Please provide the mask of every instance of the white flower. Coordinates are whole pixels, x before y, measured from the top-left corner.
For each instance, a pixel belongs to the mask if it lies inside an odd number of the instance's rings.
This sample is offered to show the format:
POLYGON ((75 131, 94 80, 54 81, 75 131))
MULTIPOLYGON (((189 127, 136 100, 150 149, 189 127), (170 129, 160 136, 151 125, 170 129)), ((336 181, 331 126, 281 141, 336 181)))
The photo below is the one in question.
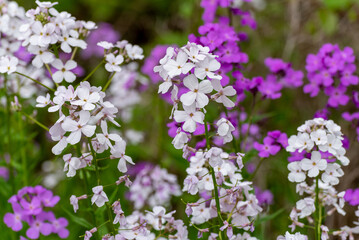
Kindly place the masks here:
POLYGON ((18 62, 18 59, 16 57, 10 56, 2 56, 0 60, 0 73, 5 73, 10 74, 16 71, 18 62))
POLYGON ((280 236, 276 239, 279 240, 308 240, 308 237, 305 235, 303 235, 300 233, 291 234, 288 232, 287 231, 285 236, 280 236))
POLYGON ((70 200, 70 204, 73 205, 74 212, 76 213, 79 208, 78 203, 78 199, 75 195, 71 195, 70 200))
POLYGON ((194 73, 196 77, 200 79, 204 79, 206 76, 211 79, 215 79, 219 80, 223 78, 219 75, 214 73, 215 71, 219 70, 221 66, 219 62, 215 59, 206 58, 198 63, 197 62, 194 73))
POLYGON ((29 40, 32 45, 37 45, 42 47, 46 47, 50 44, 52 44, 56 43, 57 39, 57 37, 55 33, 56 27, 54 23, 48 23, 43 26, 42 25, 39 21, 37 21, 32 25, 32 29, 35 34, 36 35, 31 36, 29 40))
POLYGON ((112 144, 110 140, 111 140, 115 142, 122 140, 122 138, 117 134, 110 134, 108 133, 108 129, 107 122, 103 120, 101 122, 101 128, 103 133, 101 134, 96 134, 97 139, 100 144, 105 144, 109 147, 112 148, 112 144))
POLYGON ((321 177, 324 182, 332 185, 336 185, 340 182, 339 181, 338 177, 342 177, 344 174, 343 170, 341 169, 339 164, 335 163, 331 163, 333 164, 328 164, 328 165, 321 177))
POLYGON ((308 197, 298 201, 296 204, 296 207, 299 211, 300 209, 299 217, 301 218, 305 218, 303 217, 310 216, 314 211, 315 213, 315 208, 314 199, 308 197))
POLYGON ((135 59, 140 59, 140 60, 144 58, 143 53, 143 49, 137 45, 135 45, 127 44, 125 47, 127 53, 130 58, 130 59, 134 60, 135 59))
POLYGON ((206 55, 201 52, 199 47, 200 46, 194 43, 188 43, 188 45, 190 45, 189 49, 185 48, 182 49, 187 53, 187 54, 189 58, 192 62, 196 63, 205 59, 206 57, 206 55))
POLYGON ((61 36, 59 40, 62 41, 61 45, 61 49, 66 53, 70 53, 72 50, 70 46, 77 47, 81 47, 79 48, 85 49, 87 46, 86 42, 82 40, 78 39, 79 35, 77 31, 71 30, 70 32, 70 36, 68 33, 64 33, 63 36, 61 36))
POLYGON ((46 97, 42 96, 38 96, 36 99, 37 105, 36 103, 36 107, 42 108, 46 106, 51 103, 50 96, 50 95, 51 94, 47 93, 46 97))
POLYGON ((306 179, 306 175, 305 174, 302 170, 300 164, 301 166, 300 162, 292 162, 288 164, 288 169, 290 172, 288 176, 289 181, 294 182, 298 182, 296 183, 302 182, 306 179))
POLYGON ((183 130, 192 133, 196 130, 196 122, 202 124, 204 124, 203 119, 204 121, 204 114, 201 112, 196 110, 194 104, 190 106, 183 105, 184 111, 176 110, 174 112, 174 118, 176 122, 184 122, 183 127, 182 125, 183 130))
POLYGON ((165 94, 169 89, 172 85, 172 79, 171 79, 166 71, 162 72, 160 72, 160 76, 164 79, 164 82, 159 85, 158 93, 160 93, 165 94))
POLYGON ((220 80, 214 79, 210 82, 212 82, 213 88, 219 93, 217 93, 211 97, 214 99, 215 99, 215 101, 219 103, 223 103, 224 106, 230 108, 234 107, 236 105, 226 96, 232 96, 236 95, 236 91, 232 86, 228 86, 224 88, 222 86, 220 82, 220 80))
POLYGON ((80 140, 83 133, 86 137, 90 137, 94 134, 96 127, 97 126, 91 125, 87 125, 89 120, 90 120, 90 113, 87 111, 81 111, 79 115, 79 121, 77 122, 71 118, 67 117, 61 125, 64 130, 71 133, 67 138, 67 142, 73 145, 77 144, 80 140))
POLYGON ((289 144, 286 149, 287 151, 292 152, 296 151, 298 149, 299 152, 301 152, 304 150, 310 151, 314 146, 314 143, 310 138, 309 134, 305 133, 298 133, 298 136, 294 135, 289 138, 288 140, 288 144, 289 144))
POLYGON ((101 207, 106 203, 104 202, 108 202, 109 200, 106 194, 103 190, 103 186, 100 185, 100 186, 93 187, 92 190, 94 194, 91 199, 92 204, 96 203, 97 207, 101 207))
POLYGON ((311 177, 316 177, 319 173, 319 171, 321 171, 325 170, 327 166, 327 162, 326 160, 321 158, 321 153, 317 151, 313 151, 311 154, 311 159, 304 158, 300 163, 301 167, 304 171, 308 171, 308 176, 311 177))
POLYGON ((67 154, 63 156, 63 159, 65 163, 64 167, 64 171, 68 171, 66 175, 68 177, 74 177, 76 174, 76 170, 83 168, 86 166, 86 162, 82 161, 78 158, 76 157, 72 157, 71 154, 67 154))
POLYGON ((75 61, 71 60, 67 61, 64 65, 63 62, 59 59, 57 59, 53 61, 52 66, 57 69, 58 69, 52 76, 53 80, 57 83, 61 83, 64 79, 67 82, 72 83, 74 80, 75 82, 76 77, 74 73, 69 70, 71 70, 77 67, 77 63, 75 61))
POLYGON ((175 137, 172 142, 172 143, 176 149, 182 149, 186 143, 187 143, 189 139, 186 133, 182 132, 180 127, 179 129, 178 127, 177 132, 177 133, 175 137))
POLYGON ((209 101, 207 96, 205 95, 208 93, 212 92, 213 88, 210 81, 209 80, 205 80, 198 83, 198 79, 192 74, 184 78, 183 82, 184 84, 190 91, 184 94, 180 97, 181 102, 185 105, 189 106, 196 102, 196 107, 201 108, 202 108, 207 105, 209 101))
POLYGON ((189 62, 187 62, 188 58, 188 55, 183 51, 179 51, 179 52, 177 55, 176 60, 170 59, 169 59, 167 63, 163 66, 166 71, 168 71, 168 73, 171 78, 175 76, 177 76, 181 74, 187 74, 194 66, 194 64, 189 62))
POLYGON ((312 141, 314 141, 319 147, 319 145, 323 145, 327 143, 327 136, 326 131, 322 130, 323 129, 319 129, 313 132, 311 132, 310 136, 312 141))
POLYGON ((119 72, 121 71, 121 67, 118 65, 121 65, 123 63, 124 59, 122 55, 119 55, 115 57, 114 54, 110 53, 105 56, 107 63, 105 65, 106 70, 109 72, 119 72))
POLYGON ((221 166, 223 162, 223 159, 228 159, 229 156, 228 153, 224 152, 223 151, 221 148, 215 147, 211 147, 205 154, 205 158, 209 159, 209 163, 212 167, 221 166))
POLYGON ((192 195, 195 195, 198 191, 198 183, 199 181, 197 177, 193 175, 189 175, 185 178, 184 182, 184 186, 182 190, 182 191, 186 191, 192 195))
POLYGON ((221 118, 216 124, 218 128, 217 131, 218 135, 222 137, 223 137, 224 141, 223 142, 224 144, 228 142, 231 142, 233 138, 232 133, 235 129, 232 123, 226 119, 225 118, 221 118))
POLYGON ((333 122, 333 120, 327 120, 325 123, 325 125, 327 129, 329 132, 330 133, 335 135, 338 139, 343 140, 341 129, 341 127, 333 122))
POLYGON ((117 141, 111 150, 111 158, 119 158, 118 166, 117 166, 119 171, 123 173, 126 172, 127 172, 126 162, 130 163, 130 164, 134 165, 134 162, 133 162, 131 157, 125 155, 126 143, 125 141, 121 139, 122 140, 117 141))
POLYGON ((333 134, 329 134, 328 136, 327 134, 327 143, 324 145, 320 145, 319 148, 320 151, 327 152, 327 151, 332 154, 335 155, 339 152, 342 146, 342 141, 333 134))
POLYGON ((97 47, 98 46, 108 50, 109 49, 110 49, 114 47, 113 43, 112 43, 105 41, 101 41, 97 43, 97 47))
POLYGON ((51 53, 45 48, 38 47, 38 46, 31 45, 28 47, 28 51, 33 54, 35 55, 35 57, 32 61, 33 66, 34 66, 37 68, 41 68, 44 64, 48 64, 54 61, 55 57, 53 53, 51 53))
POLYGON ((77 88, 77 95, 79 99, 70 103, 73 105, 77 105, 82 106, 83 111, 84 110, 88 110, 89 111, 94 109, 95 107, 95 103, 96 103, 100 100, 100 96, 99 93, 95 92, 90 93, 90 89, 85 87, 79 87, 81 88, 77 88))
MULTIPOLYGON (((193 210, 192 215, 192 219, 191 219, 193 223, 197 224, 201 224, 208 221, 209 220, 211 216, 210 215, 210 209, 208 208, 206 208, 206 202, 202 203, 198 206, 193 206, 192 208, 193 210)), ((202 197, 198 202, 203 202, 203 201, 202 197)))

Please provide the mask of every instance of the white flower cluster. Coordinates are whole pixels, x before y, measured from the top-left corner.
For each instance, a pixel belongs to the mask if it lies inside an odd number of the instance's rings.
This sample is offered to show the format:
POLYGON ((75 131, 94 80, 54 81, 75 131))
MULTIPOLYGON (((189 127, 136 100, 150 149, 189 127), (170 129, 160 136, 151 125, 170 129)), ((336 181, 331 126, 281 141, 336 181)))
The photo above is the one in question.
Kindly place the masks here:
MULTIPOLYGON (((184 186, 183 191, 186 191, 192 195, 205 192, 209 194, 214 190, 214 185, 209 166, 213 167, 216 179, 219 189, 220 205, 221 213, 226 214, 233 213, 231 217, 231 226, 247 230, 251 229, 252 220, 263 210, 258 204, 258 201, 252 191, 251 182, 246 181, 242 181, 242 176, 239 169, 231 160, 237 160, 239 166, 242 166, 242 155, 236 156, 230 156, 221 149, 216 147, 213 147, 205 152, 197 151, 195 155, 190 158, 190 167, 186 170, 188 175, 184 181, 184 186)), ((191 203, 187 205, 193 223, 197 224, 201 224, 217 216, 215 200, 211 198, 211 203, 209 207, 206 206, 206 200, 200 199, 195 203, 191 203)))
MULTIPOLYGON (((120 222, 120 229, 115 239, 137 239, 139 240, 144 239, 148 240, 163 239, 169 239, 188 240, 188 231, 182 220, 176 220, 172 215, 176 212, 174 211, 167 213, 165 208, 161 206, 154 206, 152 211, 148 211, 144 214, 135 210, 131 215, 125 217, 118 201, 113 204, 114 213, 118 212, 115 221, 120 222), (155 233, 150 230, 156 231, 160 231, 163 233, 163 237, 157 238, 155 233)), ((109 237, 104 239, 110 239, 109 237)))
POLYGON ((280 236, 276 239, 279 240, 308 240, 308 237, 299 233, 291 234, 288 232, 286 232, 285 236, 280 236))
POLYGON ((98 46, 104 48, 105 56, 105 62, 106 60, 105 69, 109 72, 119 72, 122 70, 121 69, 120 65, 125 61, 136 60, 140 60, 144 58, 143 53, 143 49, 137 45, 135 45, 129 44, 127 40, 122 40, 114 44, 109 42, 103 41, 98 43, 98 46))
MULTIPOLYGON (((339 183, 339 178, 344 175, 341 165, 345 166, 349 164, 349 160, 345 155, 345 150, 342 143, 343 137, 340 127, 331 120, 325 120, 321 118, 314 118, 316 119, 306 121, 302 126, 298 127, 298 134, 291 136, 288 140, 288 144, 287 151, 292 152, 298 151, 299 152, 305 151, 306 155, 302 160, 289 163, 288 168, 290 172, 288 176, 289 181, 297 183, 296 189, 298 194, 302 196, 305 194, 308 196, 296 202, 296 207, 291 210, 290 217, 293 223, 289 226, 293 232, 297 226, 302 227, 305 225, 299 221, 299 218, 308 218, 318 210, 316 204, 322 208, 326 209, 326 214, 331 216, 335 211, 345 216, 344 205, 344 196, 345 192, 339 192, 333 187, 339 183), (306 183, 307 177, 313 181, 306 183)), ((328 239, 328 229, 325 225, 321 225, 321 239, 328 239)), ((277 239, 291 239, 287 237, 288 232, 284 238, 277 239)), ((293 239, 304 239, 295 237, 293 239)))
MULTIPOLYGON (((110 148, 111 158, 115 159, 119 159, 118 168, 120 172, 127 172, 126 162, 133 164, 132 159, 125 155, 126 143, 117 133, 109 133, 108 130, 107 120, 118 126, 120 125, 114 120, 117 109, 110 101, 104 101, 105 93, 101 91, 101 88, 91 86, 88 82, 82 82, 75 90, 71 85, 67 88, 61 85, 55 93, 52 101, 49 94, 45 97, 41 96, 37 97, 38 107, 50 106, 48 109, 49 112, 59 112, 59 118, 55 124, 50 128, 50 134, 52 139, 59 142, 52 148, 52 152, 56 155, 61 154, 68 144, 74 145, 78 144, 83 136, 91 139, 91 143, 94 147, 94 152, 101 153, 110 148), (101 132, 95 134, 98 125, 101 129, 101 132)), ((73 176, 77 173, 75 171, 88 165, 92 161, 81 161, 77 158, 68 158, 68 155, 64 155, 64 160, 67 164, 64 169, 69 171, 67 176, 73 176)))
MULTIPOLYGON (((209 147, 205 150, 197 150, 187 146, 193 134, 201 125, 205 127, 207 147, 211 145, 208 141, 208 129, 205 123, 205 108, 209 103, 210 98, 216 102, 221 103, 228 108, 236 106, 228 97, 236 95, 235 89, 231 86, 223 87, 220 81, 222 77, 216 73, 221 67, 215 56, 209 52, 209 48, 193 43, 189 43, 181 48, 168 47, 165 55, 160 61, 160 65, 155 67, 154 71, 159 73, 164 81, 159 87, 159 93, 167 93, 172 86, 171 96, 174 106, 172 112, 175 122, 184 124, 177 129, 177 133, 172 142, 175 148, 183 150, 183 157, 186 158, 194 153, 194 156, 190 157, 190 165, 186 170, 188 175, 184 181, 183 191, 187 192, 192 195, 209 196, 205 199, 201 198, 193 203, 187 203, 186 212, 193 224, 201 224, 216 218, 223 222, 220 231, 225 231, 229 239, 254 239, 248 233, 233 235, 234 228, 254 231, 253 221, 262 210, 254 193, 251 182, 243 181, 240 171, 243 166, 242 160, 243 154, 230 155, 218 147, 209 147), (179 88, 185 88, 186 92, 178 97, 179 88), (222 216, 229 216, 230 222, 224 221, 222 216), (178 110, 178 104, 182 104, 183 110, 178 110), (213 90, 217 91, 209 98, 213 90), (237 167, 233 162, 237 161, 237 167)), ((232 123, 225 118, 221 118, 216 123, 218 137, 223 139, 223 143, 230 143, 233 139, 232 133, 235 129, 232 123)), ((211 233, 210 239, 216 239, 218 233, 211 233)), ((199 229, 200 236, 209 229, 199 229)))
POLYGON ((344 156, 346 151, 343 146, 342 140, 343 140, 342 134, 340 126, 336 124, 331 120, 325 120, 321 118, 315 118, 315 119, 306 121, 304 124, 297 129, 299 133, 296 135, 291 136, 288 140, 288 147, 285 149, 290 152, 293 152, 297 150, 301 152, 304 150, 308 152, 316 151, 328 152, 334 156, 332 157, 337 159, 345 166, 349 164, 348 158, 344 156))
POLYGON ((129 200, 133 202, 135 209, 140 209, 146 206, 153 207, 157 205, 165 206, 169 205, 172 196, 180 196, 182 193, 179 186, 177 182, 177 176, 169 173, 166 169, 163 169, 158 166, 153 167, 148 165, 141 170, 137 173, 132 185, 129 189, 129 200))
MULTIPOLYGON (((167 49, 166 54, 160 61, 160 65, 155 67, 154 71, 159 73, 164 81, 159 87, 159 93, 165 93, 173 86, 172 99, 175 105, 174 108, 177 109, 177 102, 182 102, 185 111, 175 111, 175 118, 180 118, 179 121, 184 122, 188 119, 183 116, 184 114, 189 115, 193 114, 194 109, 199 108, 203 108, 209 103, 209 99, 207 95, 211 93, 213 89, 218 92, 211 97, 216 101, 222 103, 227 107, 233 107, 234 103, 227 96, 233 96, 237 93, 232 86, 222 87, 220 81, 222 77, 216 73, 221 67, 220 63, 216 60, 216 56, 210 53, 209 52, 209 48, 193 43, 188 43, 187 45, 179 49, 171 47, 167 49), (179 100, 177 96, 178 92, 178 87, 176 84, 183 83, 188 90, 188 92, 182 95, 179 100)), ((191 120, 201 123, 203 120, 200 115, 191 120)))

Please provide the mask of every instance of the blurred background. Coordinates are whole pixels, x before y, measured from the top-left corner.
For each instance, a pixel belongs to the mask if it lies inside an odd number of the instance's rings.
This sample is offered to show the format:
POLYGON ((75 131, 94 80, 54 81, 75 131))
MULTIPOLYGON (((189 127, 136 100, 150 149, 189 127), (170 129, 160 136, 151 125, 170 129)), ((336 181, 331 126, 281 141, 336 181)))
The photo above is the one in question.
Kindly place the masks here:
MULTIPOLYGON (((249 63, 245 65, 243 72, 247 77, 258 76, 265 76, 268 72, 264 64, 264 58, 275 57, 291 63, 296 70, 304 70, 306 56, 310 53, 316 53, 324 43, 338 43, 340 48, 351 46, 358 57, 359 50, 359 0, 252 0, 255 4, 246 6, 246 10, 250 10, 257 22, 257 29, 241 28, 250 36, 241 46, 242 51, 249 55, 249 63)), ((179 46, 186 44, 190 33, 197 34, 197 29, 202 23, 201 17, 203 12, 199 0, 81 0, 60 0, 56 8, 60 11, 67 11, 78 19, 109 23, 118 33, 118 37, 143 47, 145 57, 149 56, 150 52, 157 44, 175 44, 179 46)), ((171 109, 170 105, 156 97, 158 85, 152 84, 143 94, 141 103, 133 109, 132 121, 128 123, 121 123, 122 128, 128 128, 143 133, 143 143, 128 146, 127 155, 132 156, 135 162, 147 161, 165 168, 170 172, 178 176, 178 182, 182 187, 186 167, 180 153, 171 146, 171 139, 168 135, 166 125, 171 109)), ((50 150, 53 145, 42 129, 30 124, 28 132, 38 131, 37 136, 29 136, 22 145, 34 154, 28 156, 32 162, 30 169, 39 175, 30 180, 30 185, 40 184, 46 176, 43 170, 51 168, 61 170, 58 182, 53 184, 54 192, 63 196, 58 207, 58 212, 71 220, 78 221, 80 225, 70 225, 71 236, 81 236, 87 228, 76 216, 71 214, 72 210, 66 197, 72 194, 80 195, 82 186, 76 178, 66 180, 62 172, 63 162, 61 158, 55 160, 50 150), (38 144, 34 151, 33 142, 38 144)), ((255 184, 264 189, 268 189, 273 193, 275 205, 265 210, 272 213, 285 210, 272 217, 276 220, 260 225, 258 237, 262 239, 274 239, 285 232, 289 223, 288 215, 291 208, 298 198, 293 185, 287 181, 287 153, 282 153, 263 165, 258 176, 264 176, 255 180, 255 184)), ((322 96, 312 99, 303 93, 302 88, 284 91, 280 102, 275 100, 262 104, 263 112, 274 113, 259 124, 264 135, 268 131, 279 129, 289 135, 296 133, 296 128, 306 120, 312 118, 317 110, 325 107, 326 98, 322 96)), ((347 154, 351 162, 350 167, 343 168, 346 174, 338 188, 340 190, 358 186, 359 174, 358 143, 353 141, 347 154)), ((345 109, 332 111, 333 120, 344 126, 343 131, 351 140, 355 137, 354 128, 342 120, 340 115, 345 109)), ((351 225, 354 213, 352 207, 346 217, 335 216, 328 219, 332 227, 339 222, 351 225)), ((184 207, 179 198, 173 198, 177 218, 187 219, 184 213, 184 207)), ((86 71, 91 70, 97 63, 99 59, 91 58, 88 63, 79 59, 86 71)), ((114 173, 105 177, 109 183, 119 176, 115 163, 106 167, 114 169, 114 173)), ((26 0, 17 0, 26 10, 35 6, 34 1, 26 0)), ((6 187, 1 189, 1 205, 6 204, 9 194, 6 187)), ((46 111, 39 111, 39 116, 45 122, 57 120, 47 119, 46 111)), ((95 81, 103 81, 104 71, 95 73, 95 81)), ((0 221, 0 231, 6 233, 9 229, 0 221)), ((122 197, 125 193, 117 192, 112 194, 122 197)), ((241 26, 234 21, 234 26, 241 26)))

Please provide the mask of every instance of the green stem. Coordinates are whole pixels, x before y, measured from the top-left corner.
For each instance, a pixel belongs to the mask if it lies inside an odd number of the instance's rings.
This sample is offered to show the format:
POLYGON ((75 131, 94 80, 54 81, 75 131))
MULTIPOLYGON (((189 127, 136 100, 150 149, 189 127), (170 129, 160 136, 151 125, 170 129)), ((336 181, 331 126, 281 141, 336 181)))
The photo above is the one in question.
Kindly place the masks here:
POLYGON ((44 87, 53 92, 55 92, 55 90, 45 85, 37 80, 30 77, 26 75, 19 72, 14 72, 17 74, 27 78, 40 85, 44 87))
POLYGON ((116 229, 113 223, 113 220, 111 208, 110 204, 106 202, 106 206, 108 215, 111 228, 112 233, 115 235, 116 233, 116 229))
POLYGON ((315 219, 316 221, 315 228, 316 226, 315 233, 316 240, 320 240, 321 236, 321 229, 322 215, 321 206, 319 200, 319 173, 318 176, 316 178, 315 195, 315 203, 316 211, 317 215, 315 219))
POLYGON ((82 82, 88 80, 98 69, 105 61, 104 59, 89 73, 82 81, 82 82))
POLYGON ((73 60, 75 56, 78 49, 78 47, 75 47, 70 59, 71 60, 73 60))
POLYGON ((6 126, 7 126, 8 149, 7 148, 9 155, 9 170, 10 180, 12 188, 12 192, 15 192, 15 182, 13 168, 13 158, 11 148, 12 150, 11 125, 11 102, 9 92, 11 91, 8 91, 7 87, 8 79, 6 74, 5 76, 4 87, 5 91, 6 101, 6 113, 7 119, 6 117, 7 122, 6 126))
POLYGON ((252 178, 253 180, 256 175, 260 167, 266 158, 261 158, 260 161, 257 166, 255 170, 250 179, 252 180, 252 178))
POLYGON ((110 77, 108 81, 106 83, 102 91, 105 92, 106 90, 109 86, 112 81, 113 78, 115 74, 114 72, 110 77))
POLYGON ((24 128, 22 119, 20 114, 16 114, 18 115, 18 120, 19 130, 21 133, 21 138, 19 146, 21 146, 20 148, 22 163, 22 167, 23 169, 22 174, 24 186, 28 186, 28 178, 27 174, 28 170, 27 163, 26 148, 26 144, 24 130, 25 132, 26 128, 24 128))
MULTIPOLYGON (((218 217, 219 226, 221 223, 220 221, 224 222, 224 221, 221 214, 219 198, 218 193, 218 188, 214 170, 211 166, 210 169, 214 186, 214 192, 216 205, 218 217)), ((210 149, 209 135, 207 127, 207 122, 208 121, 204 120, 205 133, 206 143, 207 148, 210 149)), ((222 233, 218 227, 218 234, 220 239, 222 240, 222 233)))
MULTIPOLYGON (((45 64, 46 67, 50 75, 52 80, 53 80, 52 78, 52 74, 53 75, 51 70, 48 64, 45 64)), ((58 83, 57 83, 54 81, 56 87, 58 88, 59 87, 58 83)))
POLYGON ((93 160, 95 163, 95 169, 96 173, 97 185, 100 185, 100 179, 98 163, 96 156, 96 154, 93 147, 92 143, 91 138, 88 138, 90 148, 92 156, 93 156, 93 160))
POLYGON ((42 128, 47 131, 49 131, 49 127, 48 129, 44 124, 41 123, 30 115, 29 115, 22 111, 19 112, 22 114, 30 120, 32 121, 42 128))
POLYGON ((248 135, 249 137, 250 127, 251 125, 253 120, 253 116, 255 111, 256 103, 256 95, 253 95, 251 109, 248 119, 248 126, 245 137, 244 137, 243 142, 244 148, 245 146, 247 141, 248 135))
MULTIPOLYGON (((97 180, 97 184, 100 185, 100 179, 98 163, 96 155, 96 151, 95 153, 92 143, 91 138, 88 138, 89 144, 90 145, 91 153, 93 157, 93 161, 95 162, 96 176, 97 180)), ((106 205, 107 211, 109 219, 109 220, 112 230, 114 234, 116 233, 116 229, 113 223, 112 213, 111 212, 111 208, 107 202, 106 205)))

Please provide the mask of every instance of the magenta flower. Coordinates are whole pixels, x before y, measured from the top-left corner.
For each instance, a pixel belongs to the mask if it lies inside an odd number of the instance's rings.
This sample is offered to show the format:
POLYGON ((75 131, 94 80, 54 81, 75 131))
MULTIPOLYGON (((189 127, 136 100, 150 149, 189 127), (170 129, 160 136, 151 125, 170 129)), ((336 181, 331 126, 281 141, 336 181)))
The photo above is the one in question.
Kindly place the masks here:
POLYGON ((347 190, 346 191, 344 196, 344 200, 350 204, 350 205, 355 206, 359 205, 359 189, 349 189, 347 190))
POLYGON ((57 204, 60 199, 60 197, 58 196, 53 196, 53 193, 51 191, 47 190, 46 191, 41 194, 40 193, 40 198, 42 202, 45 207, 53 207, 57 204))
POLYGON ((12 206, 14 211, 14 215, 13 213, 6 213, 3 219, 6 225, 14 231, 16 231, 16 232, 21 230, 23 226, 22 223, 22 209, 20 205, 16 203, 12 204, 12 206))
POLYGON ((38 197, 34 197, 31 201, 31 202, 26 201, 28 200, 22 199, 20 201, 21 206, 24 208, 24 213, 28 215, 38 215, 42 210, 41 202, 39 198, 38 197))
POLYGON ((276 155, 280 150, 280 146, 276 145, 274 139, 270 137, 265 137, 263 141, 263 144, 261 144, 257 142, 254 143, 253 146, 259 153, 258 155, 263 158, 266 158, 270 156, 271 155, 276 155))

